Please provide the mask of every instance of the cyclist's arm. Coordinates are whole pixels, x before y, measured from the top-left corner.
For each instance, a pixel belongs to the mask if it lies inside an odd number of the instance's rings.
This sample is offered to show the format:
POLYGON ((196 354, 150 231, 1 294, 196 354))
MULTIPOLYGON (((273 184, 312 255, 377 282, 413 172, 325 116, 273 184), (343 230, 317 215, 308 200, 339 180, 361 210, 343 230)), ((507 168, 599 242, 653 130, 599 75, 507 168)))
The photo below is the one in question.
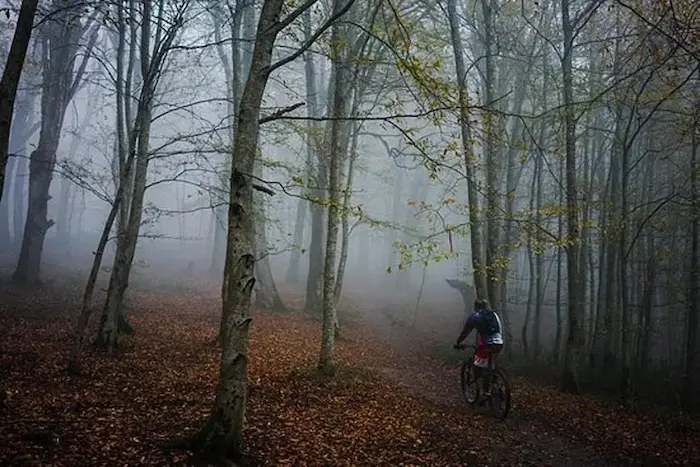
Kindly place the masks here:
POLYGON ((457 337, 456 345, 460 345, 463 340, 466 339, 471 332, 474 327, 473 318, 473 314, 468 317, 458 338, 457 337))

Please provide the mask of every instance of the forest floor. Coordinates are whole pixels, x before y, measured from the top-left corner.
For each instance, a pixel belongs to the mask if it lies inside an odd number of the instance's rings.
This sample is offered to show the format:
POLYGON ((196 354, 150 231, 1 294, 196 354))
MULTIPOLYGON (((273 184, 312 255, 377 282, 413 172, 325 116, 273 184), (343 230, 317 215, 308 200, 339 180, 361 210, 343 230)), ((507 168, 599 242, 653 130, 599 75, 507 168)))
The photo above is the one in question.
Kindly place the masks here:
MULTIPOLYGON (((351 322, 345 328, 337 349, 341 369, 334 383, 321 381, 314 374, 320 343, 320 324, 295 313, 283 314, 254 313, 250 349, 250 396, 245 435, 251 465, 379 466, 518 465, 697 465, 700 461, 700 431, 695 423, 632 414, 592 396, 570 396, 522 378, 513 378, 513 409, 504 423, 467 410, 459 397, 457 368, 410 352, 385 339, 379 339, 369 326, 351 322)), ((64 369, 78 311, 76 298, 59 298, 36 293, 2 296, 0 315, 0 465, 188 465, 187 453, 163 451, 160 442, 192 434, 209 414, 218 375, 219 354, 216 337, 220 308, 217 299, 197 294, 130 291, 131 322, 137 332, 125 338, 118 358, 101 357, 91 346, 85 350, 83 375, 70 377, 64 369)))

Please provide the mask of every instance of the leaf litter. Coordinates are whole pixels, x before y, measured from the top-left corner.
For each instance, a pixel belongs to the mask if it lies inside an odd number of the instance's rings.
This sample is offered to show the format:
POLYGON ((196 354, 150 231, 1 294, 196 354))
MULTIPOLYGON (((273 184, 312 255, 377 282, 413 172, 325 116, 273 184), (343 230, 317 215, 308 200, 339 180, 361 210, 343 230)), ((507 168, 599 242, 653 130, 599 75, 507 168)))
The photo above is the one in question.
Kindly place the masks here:
MULTIPOLYGON (((249 404, 246 415, 246 448, 253 465, 379 466, 544 465, 696 465, 700 459, 700 433, 695 425, 680 430, 670 421, 631 413, 591 396, 570 396, 523 378, 513 378, 513 410, 504 423, 469 411, 458 395, 458 368, 402 351, 383 340, 361 323, 347 324, 337 345, 339 372, 333 381, 317 378, 315 369, 320 343, 320 323, 296 313, 276 314, 254 312, 250 343, 249 404)), ((14 297, 0 306, 0 465, 189 465, 188 452, 164 452, 160 442, 194 433, 205 420, 212 403, 218 374, 219 350, 216 340, 220 309, 217 299, 190 294, 134 291, 130 291, 130 319, 137 332, 124 338, 118 357, 106 358, 89 345, 85 350, 82 376, 68 376, 65 365, 78 307, 75 299, 44 296, 14 297)))

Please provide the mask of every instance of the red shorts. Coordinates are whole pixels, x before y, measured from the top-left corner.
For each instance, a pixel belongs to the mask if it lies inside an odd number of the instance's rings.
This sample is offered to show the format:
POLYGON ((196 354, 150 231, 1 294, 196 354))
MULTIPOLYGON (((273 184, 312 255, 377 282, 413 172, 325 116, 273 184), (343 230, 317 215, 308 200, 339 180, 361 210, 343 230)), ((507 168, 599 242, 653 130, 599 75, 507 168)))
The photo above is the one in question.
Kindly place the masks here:
POLYGON ((478 346, 476 351, 474 354, 474 365, 480 367, 484 368, 488 367, 489 357, 493 355, 492 359, 495 359, 502 349, 503 345, 501 344, 494 344, 486 345, 481 335, 478 338, 478 346))

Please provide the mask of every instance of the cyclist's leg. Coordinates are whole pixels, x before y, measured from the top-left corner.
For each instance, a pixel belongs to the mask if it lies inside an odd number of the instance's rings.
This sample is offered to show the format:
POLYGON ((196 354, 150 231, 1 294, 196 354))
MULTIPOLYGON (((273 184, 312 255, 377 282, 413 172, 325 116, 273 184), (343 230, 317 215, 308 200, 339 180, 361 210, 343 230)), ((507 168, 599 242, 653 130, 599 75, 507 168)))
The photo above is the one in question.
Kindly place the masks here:
POLYGON ((489 350, 482 337, 479 336, 477 349, 474 355, 474 372, 480 400, 484 400, 485 387, 483 383, 483 376, 489 364, 489 350))
POLYGON ((503 348, 503 344, 489 344, 488 349, 490 358, 489 363, 490 364, 489 369, 493 371, 496 367, 496 362, 503 348))
POLYGON ((503 344, 488 344, 486 347, 486 351, 488 355, 487 365, 488 371, 486 371, 483 383, 485 390, 485 394, 490 391, 490 377, 493 371, 496 367, 496 361, 503 347, 503 344))

